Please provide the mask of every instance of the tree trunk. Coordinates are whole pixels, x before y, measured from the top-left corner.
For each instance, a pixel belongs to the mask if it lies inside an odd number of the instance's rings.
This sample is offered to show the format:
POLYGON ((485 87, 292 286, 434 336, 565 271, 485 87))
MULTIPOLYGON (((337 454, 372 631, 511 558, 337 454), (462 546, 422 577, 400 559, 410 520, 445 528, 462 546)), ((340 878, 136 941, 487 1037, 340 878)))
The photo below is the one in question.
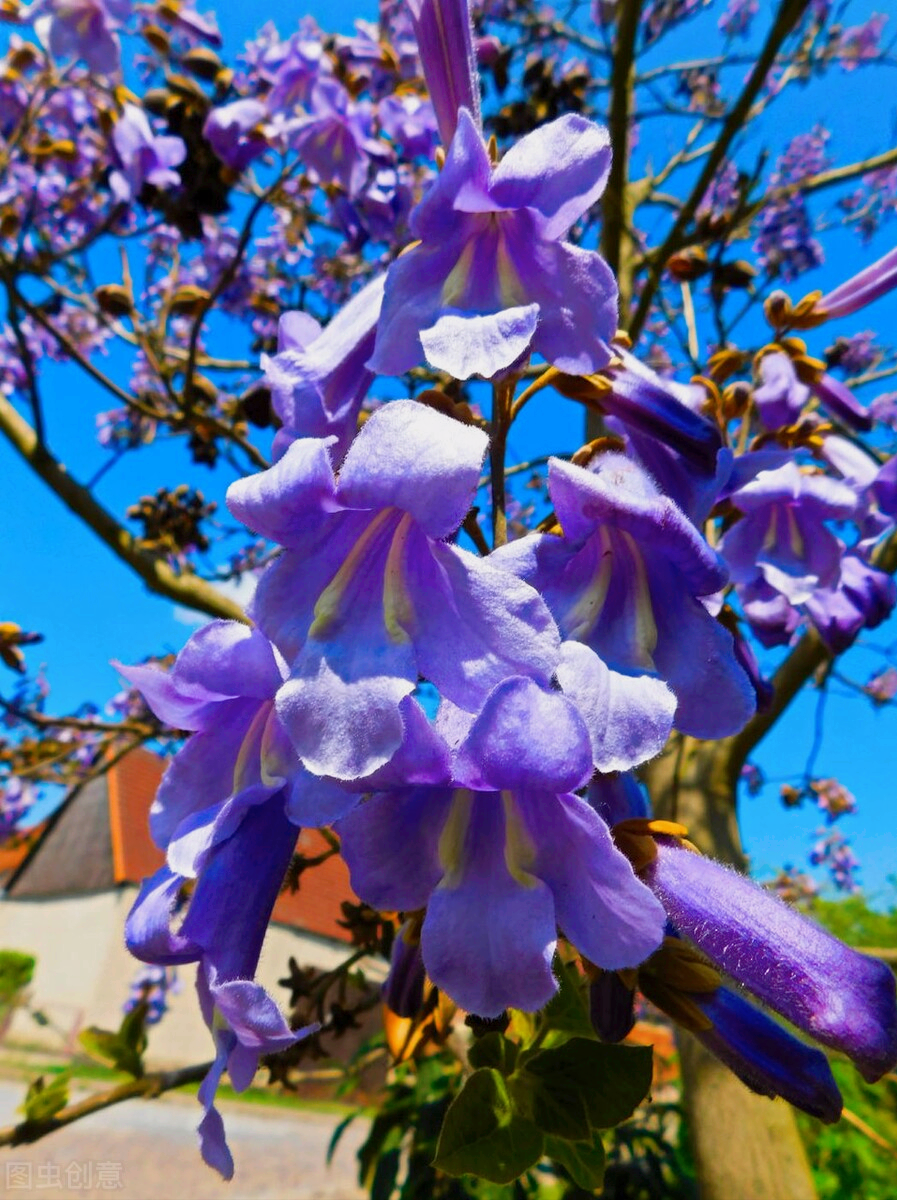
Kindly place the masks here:
MULTIPOLYGON (((755 1095, 687 1033, 679 1037, 684 1098, 701 1200, 815 1200, 816 1192, 793 1112, 785 1102, 755 1095)), ((671 740, 664 755, 648 766, 643 774, 657 816, 675 820, 688 827, 690 837, 702 852, 744 870, 745 864, 738 827, 735 792, 736 775, 730 741, 710 743, 679 736, 671 740)))

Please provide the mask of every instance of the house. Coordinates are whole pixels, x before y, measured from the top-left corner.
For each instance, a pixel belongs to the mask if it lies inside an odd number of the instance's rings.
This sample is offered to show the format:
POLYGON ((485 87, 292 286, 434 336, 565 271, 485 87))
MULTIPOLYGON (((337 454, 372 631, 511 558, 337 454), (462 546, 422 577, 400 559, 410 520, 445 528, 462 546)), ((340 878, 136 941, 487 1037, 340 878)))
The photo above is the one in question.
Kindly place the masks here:
MULTIPOLYGON (((142 748, 128 753, 100 777, 73 791, 40 831, 0 862, 8 871, 0 906, 0 948, 28 952, 37 958, 29 1005, 48 1020, 40 1025, 24 1010, 17 1013, 5 1041, 68 1052, 76 1048, 78 1031, 89 1025, 115 1030, 139 965, 125 950, 122 928, 142 880, 160 867, 165 857, 148 836, 148 812, 166 761, 142 748)), ((351 954, 348 932, 339 924, 343 900, 356 902, 342 858, 334 856, 304 875, 299 891, 280 894, 263 950, 257 978, 283 1006, 289 995, 277 982, 287 974, 290 956, 300 965, 330 970, 351 954)), ((169 1012, 151 1032, 148 1062, 159 1066, 201 1061, 211 1050, 208 1032, 201 1018, 193 985, 195 967, 179 967, 180 991, 171 997, 169 1012)), ((298 833, 297 850, 311 857, 327 847, 322 835, 312 829, 298 833)))

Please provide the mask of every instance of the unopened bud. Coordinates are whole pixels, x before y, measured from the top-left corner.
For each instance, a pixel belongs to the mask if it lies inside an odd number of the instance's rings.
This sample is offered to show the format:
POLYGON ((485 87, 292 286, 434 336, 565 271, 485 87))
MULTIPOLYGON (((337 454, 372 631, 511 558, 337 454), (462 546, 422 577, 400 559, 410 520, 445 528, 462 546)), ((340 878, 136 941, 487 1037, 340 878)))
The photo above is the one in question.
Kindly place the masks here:
POLYGON ((122 317, 128 315, 133 309, 131 297, 126 288, 118 284, 106 284, 98 287, 93 294, 101 311, 112 317, 122 317))

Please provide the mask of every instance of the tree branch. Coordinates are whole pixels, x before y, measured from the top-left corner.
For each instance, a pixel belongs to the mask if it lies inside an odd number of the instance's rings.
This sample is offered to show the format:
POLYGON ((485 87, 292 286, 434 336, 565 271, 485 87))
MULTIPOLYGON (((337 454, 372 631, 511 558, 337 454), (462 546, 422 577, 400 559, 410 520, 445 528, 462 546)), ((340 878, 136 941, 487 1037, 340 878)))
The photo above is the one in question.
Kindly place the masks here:
POLYGON ((754 102, 764 84, 782 45, 801 18, 809 4, 809 0, 783 0, 755 66, 742 92, 729 112, 719 136, 705 163, 700 175, 660 248, 651 258, 648 275, 643 287, 635 314, 627 327, 634 342, 643 328, 659 284, 666 261, 679 245, 681 237, 693 218, 699 204, 735 138, 742 129, 754 102))
POLYGON ((64 1108, 53 1116, 41 1121, 26 1121, 0 1130, 0 1146, 14 1146, 32 1143, 93 1113, 98 1112, 130 1099, 141 1098, 153 1099, 166 1092, 203 1079, 213 1064, 208 1062, 176 1070, 149 1074, 64 1108))
POLYGON ((39 441, 33 429, 4 396, 0 396, 0 430, 22 458, 70 510, 78 517, 127 565, 144 581, 149 589, 178 603, 217 618, 247 620, 241 609, 206 582, 194 575, 177 573, 162 559, 141 549, 136 540, 94 497, 89 490, 75 480, 63 466, 39 441))
POLYGON ((620 310, 625 320, 631 297, 632 276, 628 261, 632 255, 624 250, 624 240, 631 225, 632 201, 628 187, 629 146, 636 63, 635 46, 643 5, 642 0, 631 0, 621 7, 616 33, 611 76, 611 91, 608 123, 613 154, 608 182, 603 201, 602 253, 617 278, 620 289, 620 310))

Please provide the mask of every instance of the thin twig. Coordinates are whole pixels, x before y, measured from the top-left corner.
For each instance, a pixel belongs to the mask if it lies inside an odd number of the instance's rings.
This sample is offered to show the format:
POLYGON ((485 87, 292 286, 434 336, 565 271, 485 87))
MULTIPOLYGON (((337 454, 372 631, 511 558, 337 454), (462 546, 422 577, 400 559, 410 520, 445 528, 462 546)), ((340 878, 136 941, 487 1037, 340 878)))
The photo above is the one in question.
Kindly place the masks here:
POLYGON ((154 1099, 164 1093, 189 1084, 199 1082, 207 1075, 213 1064, 207 1062, 175 1070, 149 1074, 66 1107, 51 1117, 41 1120, 24 1121, 16 1125, 0 1129, 0 1146, 14 1146, 32 1143, 87 1116, 134 1098, 154 1099))

